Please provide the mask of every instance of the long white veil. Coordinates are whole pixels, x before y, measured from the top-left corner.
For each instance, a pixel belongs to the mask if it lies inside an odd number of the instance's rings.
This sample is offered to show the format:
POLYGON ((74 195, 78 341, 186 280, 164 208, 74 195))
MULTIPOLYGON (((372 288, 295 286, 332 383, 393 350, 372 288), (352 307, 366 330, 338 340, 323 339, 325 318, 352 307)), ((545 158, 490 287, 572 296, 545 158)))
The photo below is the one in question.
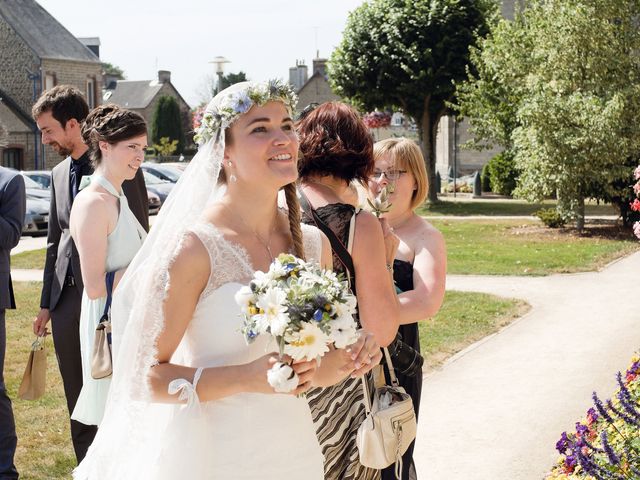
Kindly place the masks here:
MULTIPOLYGON (((197 153, 179 180, 163 206, 144 244, 129 266, 115 293, 112 308, 114 372, 104 416, 95 439, 82 463, 74 471, 74 479, 149 479, 149 467, 166 446, 164 436, 169 421, 176 410, 175 406, 151 402, 148 378, 149 370, 157 361, 156 343, 165 323, 163 305, 170 282, 168 271, 187 229, 196 223, 207 206, 221 196, 224 187, 217 184, 225 148, 224 129, 255 104, 278 99, 290 105, 295 99, 286 86, 278 82, 259 83, 243 82, 232 86, 219 93, 207 106, 204 120, 197 136, 201 144, 197 153)), ((172 363, 180 363, 175 354, 172 363)))

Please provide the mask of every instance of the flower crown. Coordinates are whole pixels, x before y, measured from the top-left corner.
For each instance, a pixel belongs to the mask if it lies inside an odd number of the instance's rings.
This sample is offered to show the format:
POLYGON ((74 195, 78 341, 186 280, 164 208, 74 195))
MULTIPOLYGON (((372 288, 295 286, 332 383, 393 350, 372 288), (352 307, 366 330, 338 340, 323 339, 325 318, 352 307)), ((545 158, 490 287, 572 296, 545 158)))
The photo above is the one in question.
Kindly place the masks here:
POLYGON ((227 93, 222 92, 222 96, 213 106, 209 106, 204 114, 200 125, 196 130, 194 140, 198 145, 202 145, 214 137, 218 141, 223 130, 227 128, 240 116, 248 111, 254 105, 261 106, 270 101, 282 101, 288 110, 293 114, 297 101, 297 97, 291 86, 280 80, 270 80, 266 82, 252 82, 242 89, 231 90, 227 93))

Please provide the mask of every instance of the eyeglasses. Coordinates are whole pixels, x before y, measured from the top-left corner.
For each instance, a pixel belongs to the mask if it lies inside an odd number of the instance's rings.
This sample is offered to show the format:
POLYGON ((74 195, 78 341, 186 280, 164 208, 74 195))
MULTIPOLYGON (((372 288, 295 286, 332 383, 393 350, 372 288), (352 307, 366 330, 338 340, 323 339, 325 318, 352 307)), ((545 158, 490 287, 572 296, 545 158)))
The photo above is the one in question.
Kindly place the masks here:
POLYGON ((376 169, 370 177, 371 180, 379 181, 383 175, 390 181, 396 181, 404 174, 408 172, 405 170, 391 169, 393 170, 383 171, 376 169))

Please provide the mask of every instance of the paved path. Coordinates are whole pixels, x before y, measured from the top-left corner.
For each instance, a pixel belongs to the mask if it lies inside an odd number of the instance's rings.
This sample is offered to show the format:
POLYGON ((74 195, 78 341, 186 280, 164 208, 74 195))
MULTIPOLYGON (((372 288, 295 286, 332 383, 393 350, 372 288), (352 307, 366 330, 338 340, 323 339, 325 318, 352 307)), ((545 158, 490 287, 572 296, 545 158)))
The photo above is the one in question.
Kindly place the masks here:
POLYGON ((448 289, 486 292, 503 296, 524 298, 533 306, 530 312, 498 333, 471 346, 451 359, 439 370, 425 377, 415 457, 420 480, 540 480, 557 459, 554 445, 562 431, 573 428, 589 407, 594 389, 606 398, 615 390, 615 372, 626 367, 631 356, 640 346, 640 314, 637 303, 637 281, 640 270, 640 252, 609 265, 603 272, 541 277, 448 276, 448 289))

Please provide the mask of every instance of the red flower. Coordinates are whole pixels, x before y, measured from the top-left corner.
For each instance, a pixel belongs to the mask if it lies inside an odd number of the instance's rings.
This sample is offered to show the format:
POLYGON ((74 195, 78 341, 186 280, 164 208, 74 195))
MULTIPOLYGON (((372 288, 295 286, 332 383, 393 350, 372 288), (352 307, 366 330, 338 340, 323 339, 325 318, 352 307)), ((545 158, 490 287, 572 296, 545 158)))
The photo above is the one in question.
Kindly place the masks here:
POLYGON ((639 212, 640 210, 640 199, 638 199, 636 198, 630 205, 631 209, 636 212, 639 212))

